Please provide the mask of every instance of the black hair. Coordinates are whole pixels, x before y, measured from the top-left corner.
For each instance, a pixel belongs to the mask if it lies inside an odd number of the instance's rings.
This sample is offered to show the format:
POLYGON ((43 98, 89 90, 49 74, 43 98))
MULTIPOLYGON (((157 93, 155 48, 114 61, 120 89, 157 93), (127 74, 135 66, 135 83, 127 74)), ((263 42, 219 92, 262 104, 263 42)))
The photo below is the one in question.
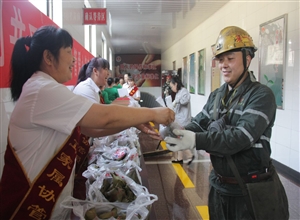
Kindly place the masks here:
POLYGON ((114 79, 114 83, 117 84, 119 84, 120 80, 118 77, 115 77, 114 79))
POLYGON ((179 91, 183 86, 184 88, 184 86, 179 76, 178 75, 174 75, 174 77, 173 75, 170 81, 170 84, 172 81, 172 85, 173 84, 177 83, 177 91, 179 91))
POLYGON ((128 77, 128 81, 131 80, 129 81, 134 81, 134 78, 129 72, 128 77))
POLYGON ((110 86, 114 83, 114 79, 111 77, 110 76, 107 80, 108 87, 109 86, 110 86))
POLYGON ((77 84, 81 83, 80 82, 85 80, 90 77, 92 73, 94 68, 99 69, 97 70, 104 69, 110 69, 110 65, 108 61, 105 59, 98 57, 94 57, 96 58, 93 58, 87 63, 82 66, 79 72, 78 78, 77 80, 77 84))
POLYGON ((58 61, 59 56, 59 52, 61 48, 73 47, 73 41, 72 37, 66 30, 52 26, 42 26, 31 36, 26 37, 22 37, 17 40, 14 46, 11 58, 10 77, 10 88, 13 101, 17 101, 21 94, 24 83, 32 76, 34 72, 40 70, 40 66, 43 58, 43 54, 46 49, 53 55, 55 60, 58 61))

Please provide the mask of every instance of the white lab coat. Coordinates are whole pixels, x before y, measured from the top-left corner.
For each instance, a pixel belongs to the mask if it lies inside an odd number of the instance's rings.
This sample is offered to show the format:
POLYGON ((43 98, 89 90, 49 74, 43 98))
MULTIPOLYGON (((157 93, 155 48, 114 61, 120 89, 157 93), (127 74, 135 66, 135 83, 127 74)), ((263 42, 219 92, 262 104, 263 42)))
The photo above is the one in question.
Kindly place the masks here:
POLYGON ((174 103, 175 101, 174 109, 173 107, 175 114, 175 120, 179 125, 183 127, 190 123, 191 119, 191 105, 190 101, 191 97, 190 94, 186 88, 182 87, 179 91, 177 91, 175 98, 173 102, 174 103))

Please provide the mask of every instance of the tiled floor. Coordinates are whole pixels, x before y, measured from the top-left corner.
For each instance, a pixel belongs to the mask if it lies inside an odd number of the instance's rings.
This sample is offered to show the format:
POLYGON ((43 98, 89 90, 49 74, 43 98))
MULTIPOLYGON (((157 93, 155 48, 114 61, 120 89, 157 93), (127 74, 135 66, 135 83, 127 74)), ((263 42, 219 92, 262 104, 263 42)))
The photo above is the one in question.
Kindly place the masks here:
MULTIPOLYGON (((144 184, 148 187, 149 192, 158 196, 158 201, 154 202, 152 206, 152 210, 149 219, 166 220, 170 219, 174 220, 178 219, 179 220, 209 219, 207 211, 207 201, 209 188, 208 177, 211 167, 209 156, 206 152, 202 151, 195 152, 196 157, 192 164, 189 166, 185 163, 182 165, 177 164, 175 165, 171 163, 172 153, 163 154, 156 156, 144 157, 148 183, 144 184)), ((300 219, 299 209, 300 205, 299 201, 300 193, 300 188, 296 185, 281 175, 279 175, 286 190, 289 202, 290 218, 292 220, 300 219)), ((143 153, 155 150, 158 143, 152 143, 148 140, 144 138, 140 138, 143 153)))

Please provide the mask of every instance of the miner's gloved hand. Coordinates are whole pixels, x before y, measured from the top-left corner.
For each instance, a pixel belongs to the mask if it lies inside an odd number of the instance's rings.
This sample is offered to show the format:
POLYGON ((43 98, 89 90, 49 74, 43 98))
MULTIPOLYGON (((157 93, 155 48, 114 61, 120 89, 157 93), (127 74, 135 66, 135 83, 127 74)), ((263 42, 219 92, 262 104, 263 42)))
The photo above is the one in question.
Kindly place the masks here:
POLYGON ((173 133, 178 136, 178 138, 168 137, 167 136, 164 140, 166 143, 167 148, 171 151, 176 151, 189 149, 192 150, 195 146, 195 133, 191 131, 185 130, 181 130, 175 129, 174 128, 173 133))

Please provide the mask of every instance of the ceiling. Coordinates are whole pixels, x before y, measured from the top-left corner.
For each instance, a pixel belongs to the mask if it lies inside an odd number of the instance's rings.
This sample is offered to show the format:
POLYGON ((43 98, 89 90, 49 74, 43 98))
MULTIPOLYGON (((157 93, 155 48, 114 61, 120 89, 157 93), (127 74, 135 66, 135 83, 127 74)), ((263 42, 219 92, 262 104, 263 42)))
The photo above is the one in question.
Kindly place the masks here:
MULTIPOLYGON (((112 32, 111 42, 116 54, 142 54, 147 53, 160 54, 166 50, 215 13, 219 9, 230 0, 220 0, 216 1, 208 0, 131 0, 106 0, 107 14, 111 14, 111 34, 112 32)), ((98 7, 103 7, 103 0, 97 0, 98 7)))

